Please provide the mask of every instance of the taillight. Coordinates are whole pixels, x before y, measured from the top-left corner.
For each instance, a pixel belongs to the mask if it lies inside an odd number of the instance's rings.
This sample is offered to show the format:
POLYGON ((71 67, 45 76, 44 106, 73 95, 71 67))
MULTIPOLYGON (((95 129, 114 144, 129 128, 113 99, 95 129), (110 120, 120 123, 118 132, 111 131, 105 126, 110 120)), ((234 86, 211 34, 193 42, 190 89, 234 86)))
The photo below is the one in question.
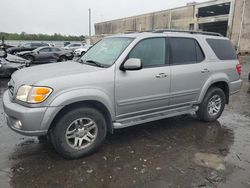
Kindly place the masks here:
POLYGON ((236 66, 236 70, 239 75, 241 75, 242 68, 240 63, 239 62, 236 66))

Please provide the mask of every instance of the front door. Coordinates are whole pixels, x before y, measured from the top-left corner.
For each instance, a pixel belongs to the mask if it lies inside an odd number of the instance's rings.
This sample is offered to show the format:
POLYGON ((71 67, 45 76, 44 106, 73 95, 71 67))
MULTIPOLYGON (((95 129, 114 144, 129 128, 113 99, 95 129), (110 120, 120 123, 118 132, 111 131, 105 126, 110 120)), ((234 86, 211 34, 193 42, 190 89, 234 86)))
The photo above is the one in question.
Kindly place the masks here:
POLYGON ((145 39, 141 41, 132 49, 127 58, 140 58, 143 65, 143 67, 141 70, 125 71, 116 70, 115 92, 116 112, 117 119, 122 118, 131 117, 142 114, 150 113, 158 111, 163 110, 169 105, 170 81, 170 68, 168 65, 168 56, 166 52, 166 39, 162 37, 163 38, 155 38, 145 39))

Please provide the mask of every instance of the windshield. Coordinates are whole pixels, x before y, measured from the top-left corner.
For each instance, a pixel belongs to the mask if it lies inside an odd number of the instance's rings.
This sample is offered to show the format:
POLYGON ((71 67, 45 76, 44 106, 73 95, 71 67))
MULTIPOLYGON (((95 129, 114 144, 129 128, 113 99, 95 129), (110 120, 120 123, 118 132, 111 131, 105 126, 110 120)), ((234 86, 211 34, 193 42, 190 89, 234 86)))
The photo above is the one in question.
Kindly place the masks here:
POLYGON ((91 62, 97 62, 101 65, 108 67, 114 64, 114 63, 121 54, 127 47, 131 42, 132 42, 133 38, 117 37, 115 38, 106 38, 102 40, 96 44, 89 50, 86 53, 86 54, 82 56, 80 60, 83 62, 93 61, 91 62))

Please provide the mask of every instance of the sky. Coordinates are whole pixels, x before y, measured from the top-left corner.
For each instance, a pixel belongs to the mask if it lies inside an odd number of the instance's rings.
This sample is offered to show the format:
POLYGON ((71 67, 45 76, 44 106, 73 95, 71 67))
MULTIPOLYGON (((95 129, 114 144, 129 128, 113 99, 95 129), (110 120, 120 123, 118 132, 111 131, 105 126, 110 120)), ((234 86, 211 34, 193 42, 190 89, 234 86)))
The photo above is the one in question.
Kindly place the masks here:
MULTIPOLYGON (((88 0, 90 1, 82 0, 0 0, 0 32, 20 33, 23 32, 35 34, 39 33, 48 34, 60 33, 66 35, 88 35, 88 9, 91 8, 92 14, 92 33, 94 33, 94 23, 106 21, 140 14, 168 9, 186 5, 186 3, 195 1, 193 0, 125 0, 121 1, 117 0, 88 0)), ((208 0, 194 0, 197 2, 203 2, 208 0)))

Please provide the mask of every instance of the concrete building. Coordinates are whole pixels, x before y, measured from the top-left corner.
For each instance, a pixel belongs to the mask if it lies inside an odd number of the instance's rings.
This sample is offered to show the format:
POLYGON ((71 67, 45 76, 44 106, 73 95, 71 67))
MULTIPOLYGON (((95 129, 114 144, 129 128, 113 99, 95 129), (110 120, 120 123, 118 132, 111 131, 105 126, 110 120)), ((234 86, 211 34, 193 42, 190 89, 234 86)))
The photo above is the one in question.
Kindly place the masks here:
POLYGON ((98 36, 136 31, 140 32, 165 28, 169 29, 192 30, 196 30, 218 32, 225 36, 229 37, 237 48, 239 52, 250 52, 250 0, 214 0, 201 3, 189 3, 185 6, 141 15, 124 18, 95 24, 95 28, 96 36, 98 36))

